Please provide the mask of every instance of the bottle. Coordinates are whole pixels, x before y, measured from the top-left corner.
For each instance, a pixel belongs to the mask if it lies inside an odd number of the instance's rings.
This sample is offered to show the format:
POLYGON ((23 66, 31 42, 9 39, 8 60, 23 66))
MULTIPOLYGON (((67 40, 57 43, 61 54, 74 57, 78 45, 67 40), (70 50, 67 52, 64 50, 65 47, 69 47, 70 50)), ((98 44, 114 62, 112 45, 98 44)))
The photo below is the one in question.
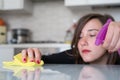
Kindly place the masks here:
POLYGON ((70 44, 71 44, 73 36, 72 32, 69 30, 66 31, 65 39, 65 43, 70 44))
POLYGON ((7 31, 6 26, 4 20, 0 18, 0 44, 5 44, 6 43, 6 39, 7 33, 6 35, 7 31))

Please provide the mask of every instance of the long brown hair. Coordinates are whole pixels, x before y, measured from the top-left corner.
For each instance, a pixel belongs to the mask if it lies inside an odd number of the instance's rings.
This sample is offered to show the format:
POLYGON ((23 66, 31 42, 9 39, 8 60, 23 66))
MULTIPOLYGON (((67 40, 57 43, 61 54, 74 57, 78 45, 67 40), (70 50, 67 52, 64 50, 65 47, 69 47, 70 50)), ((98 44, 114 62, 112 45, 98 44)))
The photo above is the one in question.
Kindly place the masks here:
MULTIPOLYGON (((79 63, 84 64, 85 63, 82 59, 79 53, 77 45, 78 45, 79 37, 83 28, 84 28, 85 24, 92 19, 95 19, 93 18, 97 19, 104 25, 109 18, 113 20, 114 22, 114 18, 110 15, 106 14, 105 15, 94 13, 90 13, 92 14, 88 14, 79 19, 79 20, 76 27, 74 35, 71 46, 73 52, 72 52, 76 59, 76 63, 79 63)), ((112 53, 114 54, 108 54, 109 57, 108 58, 107 64, 115 64, 115 63, 117 59, 118 54, 116 53, 112 53)))

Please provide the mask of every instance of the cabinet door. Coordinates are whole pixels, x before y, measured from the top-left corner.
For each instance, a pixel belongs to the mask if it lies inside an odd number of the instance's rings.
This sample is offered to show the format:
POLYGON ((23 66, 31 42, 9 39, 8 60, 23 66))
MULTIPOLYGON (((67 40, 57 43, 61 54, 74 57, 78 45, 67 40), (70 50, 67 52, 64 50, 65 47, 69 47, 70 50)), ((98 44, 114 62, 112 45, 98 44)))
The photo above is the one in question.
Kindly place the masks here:
POLYGON ((65 0, 65 6, 76 6, 87 5, 88 4, 88 0, 65 0))
POLYGON ((22 9, 24 4, 23 5, 24 1, 25 0, 3 0, 3 5, 4 5, 3 9, 5 10, 9 10, 22 9))
POLYGON ((102 5, 107 4, 105 5, 109 4, 107 5, 112 4, 120 4, 120 0, 103 0, 105 1, 101 0, 88 0, 89 5, 102 5))

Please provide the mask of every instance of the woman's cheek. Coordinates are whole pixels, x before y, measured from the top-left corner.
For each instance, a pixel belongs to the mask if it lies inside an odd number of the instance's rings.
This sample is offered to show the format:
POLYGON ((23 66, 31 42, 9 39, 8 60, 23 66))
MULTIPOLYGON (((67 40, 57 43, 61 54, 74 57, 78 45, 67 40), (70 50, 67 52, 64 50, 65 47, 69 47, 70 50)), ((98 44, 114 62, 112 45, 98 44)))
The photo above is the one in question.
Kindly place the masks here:
POLYGON ((94 37, 95 38, 90 38, 88 41, 88 46, 92 48, 93 47, 97 47, 95 44, 96 38, 94 37))
POLYGON ((79 53, 81 53, 82 46, 80 44, 80 39, 77 46, 79 53))

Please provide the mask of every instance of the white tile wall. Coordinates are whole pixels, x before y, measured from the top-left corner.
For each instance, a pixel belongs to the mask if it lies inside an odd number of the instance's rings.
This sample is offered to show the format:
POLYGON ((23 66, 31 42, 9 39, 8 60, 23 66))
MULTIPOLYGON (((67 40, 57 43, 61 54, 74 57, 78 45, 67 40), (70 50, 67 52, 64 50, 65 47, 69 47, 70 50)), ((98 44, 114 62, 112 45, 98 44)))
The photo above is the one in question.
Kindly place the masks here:
POLYGON ((120 22, 120 11, 119 9, 109 10, 98 10, 92 11, 90 7, 74 8, 69 8, 64 6, 64 2, 62 1, 58 1, 54 2, 48 1, 49 2, 44 2, 34 3, 34 9, 32 14, 1 14, 0 16, 5 19, 8 24, 8 27, 9 25, 10 29, 17 28, 26 28, 30 29, 33 33, 33 40, 37 41, 40 40, 49 40, 64 41, 65 33, 66 30, 72 25, 73 19, 77 19, 82 16, 86 14, 91 12, 108 13, 114 16, 116 20, 119 20, 120 22))

